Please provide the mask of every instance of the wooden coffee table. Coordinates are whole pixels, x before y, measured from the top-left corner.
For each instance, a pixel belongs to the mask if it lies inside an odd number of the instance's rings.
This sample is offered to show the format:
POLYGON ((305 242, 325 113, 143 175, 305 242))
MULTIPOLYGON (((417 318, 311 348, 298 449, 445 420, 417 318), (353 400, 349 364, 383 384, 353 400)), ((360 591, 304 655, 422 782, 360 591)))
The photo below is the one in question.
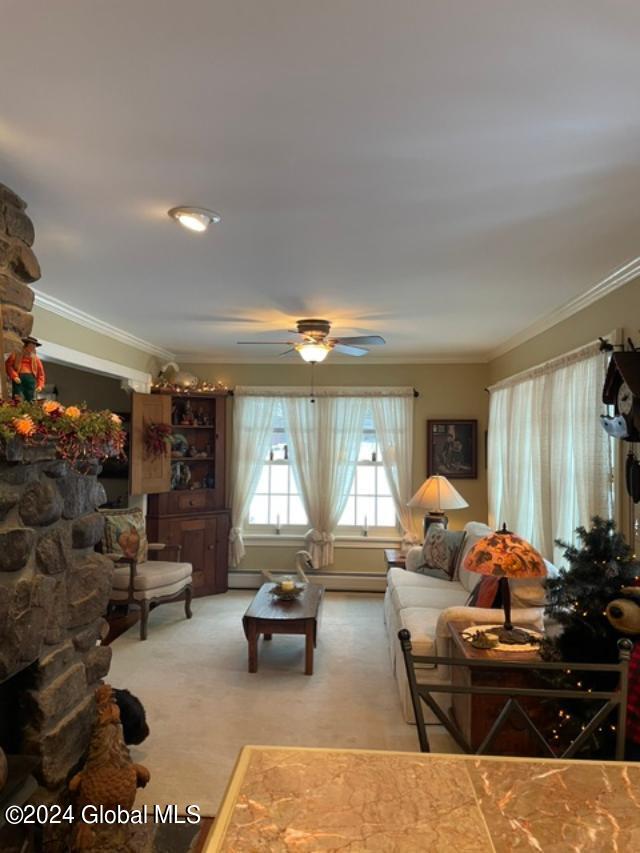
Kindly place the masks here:
POLYGON ((265 641, 271 640, 273 634, 305 635, 305 675, 313 675, 313 650, 316 645, 320 606, 325 588, 316 584, 307 584, 305 590, 297 598, 290 601, 281 601, 269 591, 274 587, 274 583, 265 583, 260 588, 243 617, 243 627, 248 643, 248 670, 251 674, 258 671, 258 657, 257 648, 259 635, 263 633, 265 641))

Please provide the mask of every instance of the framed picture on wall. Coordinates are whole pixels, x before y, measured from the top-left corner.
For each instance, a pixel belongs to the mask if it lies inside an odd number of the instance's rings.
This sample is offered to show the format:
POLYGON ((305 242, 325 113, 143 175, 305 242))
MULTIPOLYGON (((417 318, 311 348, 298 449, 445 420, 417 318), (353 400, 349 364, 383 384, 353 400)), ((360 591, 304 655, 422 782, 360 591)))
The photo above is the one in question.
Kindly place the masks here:
POLYGON ((436 474, 442 475, 450 479, 477 479, 477 420, 448 420, 427 420, 427 477, 436 474))

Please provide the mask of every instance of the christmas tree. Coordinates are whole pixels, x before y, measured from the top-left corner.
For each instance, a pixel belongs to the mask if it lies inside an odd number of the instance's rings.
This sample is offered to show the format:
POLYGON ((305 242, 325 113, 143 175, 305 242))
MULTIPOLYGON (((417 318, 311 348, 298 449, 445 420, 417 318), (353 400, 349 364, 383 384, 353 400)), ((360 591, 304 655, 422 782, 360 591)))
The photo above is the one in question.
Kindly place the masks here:
MULTIPOLYGON (((567 566, 559 570, 557 577, 547 579, 547 617, 552 620, 551 635, 542 643, 542 657, 570 662, 616 663, 619 658, 618 640, 622 636, 615 631, 606 616, 606 605, 620 596, 622 587, 635 585, 640 575, 640 564, 613 522, 595 516, 589 529, 580 526, 576 531, 579 546, 557 541, 563 549, 567 566)), ((594 712, 594 705, 588 702, 570 701, 555 709, 551 740, 561 746, 565 746, 578 735, 594 712)), ((617 683, 617 676, 607 673, 579 672, 568 669, 561 679, 562 685, 572 689, 609 690, 617 683)), ((585 751, 588 757, 611 757, 615 732, 615 718, 610 718, 605 725, 599 728, 589 742, 585 751)))
POLYGON ((562 627, 562 633, 545 643, 545 656, 559 658, 569 661, 613 662, 618 661, 617 634, 607 619, 605 611, 608 604, 620 595, 622 587, 635 585, 640 574, 640 565, 623 537, 617 530, 614 522, 594 516, 590 530, 580 526, 576 531, 580 546, 574 546, 558 540, 556 544, 564 548, 565 568, 560 569, 557 577, 547 579, 547 604, 546 615, 562 627))

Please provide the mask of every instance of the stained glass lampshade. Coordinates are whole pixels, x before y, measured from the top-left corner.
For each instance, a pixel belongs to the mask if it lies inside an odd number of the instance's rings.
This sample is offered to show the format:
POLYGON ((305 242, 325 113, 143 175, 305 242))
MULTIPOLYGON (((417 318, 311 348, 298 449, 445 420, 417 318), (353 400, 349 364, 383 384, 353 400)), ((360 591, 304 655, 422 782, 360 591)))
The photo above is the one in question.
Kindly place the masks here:
POLYGON ((505 524, 502 529, 491 534, 478 541, 470 550, 465 559, 464 568, 470 571, 499 578, 501 595, 505 618, 504 626, 499 633, 500 642, 515 644, 529 642, 527 632, 513 626, 511 619, 511 603, 509 579, 540 578, 546 576, 546 566, 543 558, 527 541, 508 530, 505 524))

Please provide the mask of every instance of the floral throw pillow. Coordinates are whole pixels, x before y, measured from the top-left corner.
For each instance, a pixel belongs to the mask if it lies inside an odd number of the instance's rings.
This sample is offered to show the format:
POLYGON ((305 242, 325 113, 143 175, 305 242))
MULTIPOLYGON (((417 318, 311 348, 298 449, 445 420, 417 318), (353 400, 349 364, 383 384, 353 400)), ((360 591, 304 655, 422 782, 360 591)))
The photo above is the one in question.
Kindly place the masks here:
POLYGON ((440 524, 431 524, 428 529, 423 548, 423 555, 426 568, 443 572, 449 580, 454 578, 458 555, 463 544, 465 536, 465 531, 448 531, 440 524))
POLYGON ((145 562, 148 557, 148 542, 146 534, 145 519, 141 509, 126 509, 124 510, 111 510, 105 513, 105 527, 103 543, 103 550, 108 553, 135 559, 139 562, 145 562))

